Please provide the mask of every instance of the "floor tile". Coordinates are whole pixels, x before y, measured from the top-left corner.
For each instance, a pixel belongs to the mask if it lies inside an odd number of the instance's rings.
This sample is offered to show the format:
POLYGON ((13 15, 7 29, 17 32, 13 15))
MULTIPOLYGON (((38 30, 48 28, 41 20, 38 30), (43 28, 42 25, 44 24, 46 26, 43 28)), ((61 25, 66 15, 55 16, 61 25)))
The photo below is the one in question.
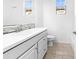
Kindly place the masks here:
POLYGON ((54 46, 52 47, 48 47, 48 50, 46 55, 44 59, 75 59, 73 58, 74 54, 73 51, 70 45, 68 44, 58 43, 54 43, 54 46))
POLYGON ((63 56, 63 59, 74 59, 74 57, 68 56, 63 56))
POLYGON ((62 59, 62 56, 55 56, 55 59, 62 59))

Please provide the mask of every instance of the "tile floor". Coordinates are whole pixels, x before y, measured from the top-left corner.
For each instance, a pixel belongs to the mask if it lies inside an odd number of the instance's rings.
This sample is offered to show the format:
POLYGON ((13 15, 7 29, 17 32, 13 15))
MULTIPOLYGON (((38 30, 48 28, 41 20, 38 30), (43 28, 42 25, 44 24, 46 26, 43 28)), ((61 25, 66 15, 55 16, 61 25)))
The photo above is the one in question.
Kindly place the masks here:
POLYGON ((48 50, 44 58, 45 59, 74 59, 74 54, 72 49, 70 45, 68 44, 56 43, 55 42, 53 47, 48 47, 48 50))

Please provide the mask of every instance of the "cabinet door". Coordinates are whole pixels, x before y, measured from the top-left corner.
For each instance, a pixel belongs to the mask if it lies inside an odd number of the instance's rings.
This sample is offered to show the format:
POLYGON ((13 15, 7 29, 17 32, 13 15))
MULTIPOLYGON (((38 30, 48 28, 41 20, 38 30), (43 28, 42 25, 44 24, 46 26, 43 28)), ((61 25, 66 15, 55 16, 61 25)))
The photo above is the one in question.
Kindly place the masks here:
POLYGON ((47 50, 47 37, 45 37, 41 39, 38 43, 38 59, 43 59, 43 57, 45 54, 47 50))
POLYGON ((43 47, 44 55, 47 51, 47 37, 44 38, 44 43, 43 47))
POLYGON ((37 45, 34 46, 28 51, 19 58, 20 59, 37 59, 37 45))
POLYGON ((40 51, 43 50, 44 40, 42 38, 38 43, 38 53, 42 52, 40 51))

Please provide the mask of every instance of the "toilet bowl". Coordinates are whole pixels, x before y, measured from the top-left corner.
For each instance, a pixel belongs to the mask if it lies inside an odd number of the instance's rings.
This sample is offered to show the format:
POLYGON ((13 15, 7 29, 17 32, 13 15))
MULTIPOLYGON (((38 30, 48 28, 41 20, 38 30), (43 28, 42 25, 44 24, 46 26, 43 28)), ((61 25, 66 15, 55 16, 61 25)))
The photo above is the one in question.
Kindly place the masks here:
POLYGON ((47 36, 48 40, 48 46, 53 46, 53 44, 56 39, 56 35, 49 35, 47 36))

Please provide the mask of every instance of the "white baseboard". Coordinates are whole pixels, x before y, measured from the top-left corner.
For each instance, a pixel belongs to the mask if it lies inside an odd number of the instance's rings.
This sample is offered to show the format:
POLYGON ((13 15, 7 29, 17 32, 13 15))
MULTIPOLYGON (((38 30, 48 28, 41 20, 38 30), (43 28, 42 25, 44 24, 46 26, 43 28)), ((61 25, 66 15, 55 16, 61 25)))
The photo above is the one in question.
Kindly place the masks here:
POLYGON ((56 43, 60 43, 71 44, 71 42, 63 41, 55 41, 56 43))

